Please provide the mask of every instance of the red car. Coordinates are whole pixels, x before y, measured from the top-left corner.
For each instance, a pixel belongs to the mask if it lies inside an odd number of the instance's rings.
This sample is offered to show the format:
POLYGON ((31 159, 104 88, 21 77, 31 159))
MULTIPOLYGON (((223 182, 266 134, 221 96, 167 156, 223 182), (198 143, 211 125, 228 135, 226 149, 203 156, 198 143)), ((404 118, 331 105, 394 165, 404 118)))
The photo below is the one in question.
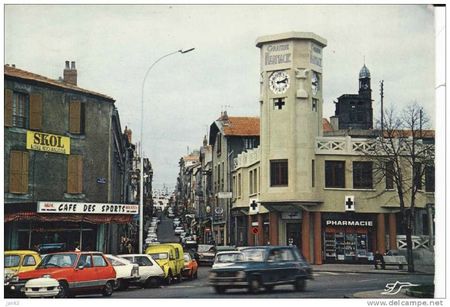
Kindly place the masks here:
POLYGON ((35 270, 21 273, 16 276, 11 283, 11 290, 14 290, 18 295, 22 295, 22 289, 27 281, 31 279, 46 277, 52 278, 58 280, 60 287, 60 292, 58 297, 68 297, 83 293, 100 293, 104 296, 111 296, 113 291, 114 282, 116 277, 116 273, 114 268, 101 252, 64 252, 49 254, 45 256, 35 270))
POLYGON ((192 279, 197 278, 198 270, 198 266, 197 261, 193 258, 189 252, 185 252, 184 255, 184 263, 185 263, 184 267, 182 271, 182 276, 187 278, 192 279))

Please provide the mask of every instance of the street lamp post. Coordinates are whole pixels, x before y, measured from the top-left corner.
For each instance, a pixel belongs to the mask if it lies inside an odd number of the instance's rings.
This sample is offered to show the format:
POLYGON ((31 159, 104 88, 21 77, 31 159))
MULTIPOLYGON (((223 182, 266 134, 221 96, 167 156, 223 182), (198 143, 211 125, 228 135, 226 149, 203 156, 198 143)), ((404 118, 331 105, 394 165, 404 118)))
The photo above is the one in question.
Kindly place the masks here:
POLYGON ((167 54, 162 56, 155 61, 153 63, 148 69, 145 75, 142 83, 141 98, 141 110, 140 143, 141 143, 140 150, 140 196, 139 201, 140 199, 139 210, 139 253, 142 254, 143 250, 143 235, 144 231, 143 226, 143 207, 144 209, 143 190, 144 169, 143 160, 143 125, 144 103, 144 88, 145 82, 149 73, 154 66, 160 61, 165 58, 171 55, 178 54, 176 53, 184 54, 194 50, 196 48, 191 48, 186 50, 179 50, 167 54))

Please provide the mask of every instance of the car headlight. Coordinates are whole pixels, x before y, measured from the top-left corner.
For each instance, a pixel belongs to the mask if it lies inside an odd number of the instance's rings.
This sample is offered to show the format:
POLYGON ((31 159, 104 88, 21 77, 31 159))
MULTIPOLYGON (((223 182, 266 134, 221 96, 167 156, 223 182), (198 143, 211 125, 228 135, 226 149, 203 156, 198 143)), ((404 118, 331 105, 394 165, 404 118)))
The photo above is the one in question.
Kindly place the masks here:
POLYGON ((12 281, 10 282, 18 282, 19 280, 18 274, 17 276, 16 274, 12 276, 10 280, 12 281))
POLYGON ((210 272, 209 274, 209 278, 215 278, 217 275, 218 274, 214 272, 210 272))
POLYGON ((51 278, 53 277, 49 274, 45 274, 40 277, 44 278, 51 278))

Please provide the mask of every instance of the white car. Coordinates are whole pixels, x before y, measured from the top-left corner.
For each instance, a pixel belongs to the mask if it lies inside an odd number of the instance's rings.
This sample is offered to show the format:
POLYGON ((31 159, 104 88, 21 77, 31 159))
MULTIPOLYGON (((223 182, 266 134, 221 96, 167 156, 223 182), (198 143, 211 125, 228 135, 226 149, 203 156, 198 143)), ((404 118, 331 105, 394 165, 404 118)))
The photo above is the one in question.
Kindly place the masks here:
POLYGON ((224 252, 219 252, 216 254, 214 262, 212 268, 213 269, 224 267, 231 265, 237 262, 245 261, 245 256, 242 252, 238 251, 222 251, 224 252))
POLYGON ((184 231, 183 227, 179 226, 180 227, 176 227, 174 231, 175 233, 175 235, 180 235, 183 231, 184 233, 184 231))
POLYGON ((157 238, 158 237, 156 233, 148 233, 147 236, 147 238, 157 238))
POLYGON ((139 266, 126 259, 115 256, 108 254, 104 256, 110 261, 116 272, 116 278, 115 282, 114 289, 125 290, 128 288, 129 284, 137 280, 139 280, 140 276, 139 271, 139 266))
POLYGON ((161 284, 164 277, 164 272, 160 266, 156 263, 150 255, 144 254, 127 254, 123 255, 119 255, 119 257, 126 259, 138 265, 139 267, 140 279, 136 282, 145 287, 157 287, 161 284))
POLYGON ((48 298, 57 297, 60 291, 59 283, 57 279, 49 278, 42 277, 42 278, 31 279, 27 281, 24 287, 24 292, 27 297, 32 298, 48 298))

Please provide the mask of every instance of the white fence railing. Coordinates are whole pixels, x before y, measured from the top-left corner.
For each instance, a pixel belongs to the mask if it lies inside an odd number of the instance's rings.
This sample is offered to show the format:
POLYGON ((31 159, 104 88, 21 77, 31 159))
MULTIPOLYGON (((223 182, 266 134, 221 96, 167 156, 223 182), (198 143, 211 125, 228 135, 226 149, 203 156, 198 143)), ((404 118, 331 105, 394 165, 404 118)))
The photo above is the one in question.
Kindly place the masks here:
MULTIPOLYGON (((412 241, 413 249, 418 249, 422 248, 426 249, 430 249, 430 245, 433 240, 430 241, 430 236, 412 236, 412 241)), ((402 250, 407 248, 406 235, 397 235, 397 249, 402 250)))

